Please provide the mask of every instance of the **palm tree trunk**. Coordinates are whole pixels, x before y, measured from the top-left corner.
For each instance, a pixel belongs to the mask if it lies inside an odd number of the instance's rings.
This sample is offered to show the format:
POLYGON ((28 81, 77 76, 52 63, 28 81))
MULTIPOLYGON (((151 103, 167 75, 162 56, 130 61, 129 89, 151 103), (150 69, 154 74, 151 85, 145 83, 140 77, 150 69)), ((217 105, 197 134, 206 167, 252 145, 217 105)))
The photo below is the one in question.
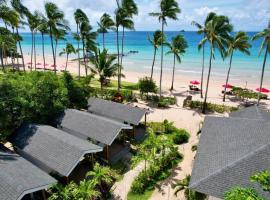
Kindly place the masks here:
MULTIPOLYGON (((123 58, 124 54, 123 56, 124 52, 124 37, 125 31, 123 26, 122 33, 122 42, 121 46, 122 44, 121 49, 121 59, 120 64, 121 62, 120 74, 122 74, 122 68, 123 64, 122 66, 123 60, 123 58)), ((121 78, 122 78, 120 75, 120 88, 121 86, 121 78)))
POLYGON ((46 59, 45 61, 45 56, 44 43, 44 33, 43 32, 41 33, 42 37, 42 47, 43 61, 43 67, 45 71, 46 59))
MULTIPOLYGON (((21 55, 22 61, 23 69, 25 72, 25 68, 24 55, 22 49, 21 43, 20 40, 18 42, 21 55)), ((17 27, 16 30, 18 36, 19 34, 18 28, 17 27)))
POLYGON ((3 54, 3 50, 4 49, 0 48, 0 57, 2 69, 4 70, 4 63, 3 54))
POLYGON ((65 71, 67 71, 68 62, 69 56, 68 52, 67 54, 66 61, 65 71))
POLYGON ((84 38, 82 38, 83 50, 83 57, 85 68, 85 74, 87 77, 88 73, 86 60, 85 47, 85 43, 84 38))
POLYGON ((34 34, 34 62, 35 72, 36 70, 36 43, 35 32, 34 34))
POLYGON ((201 89, 200 94, 201 92, 201 98, 203 98, 203 89, 204 75, 204 70, 205 64, 204 66, 205 62, 205 46, 204 43, 202 48, 203 48, 202 52, 203 50, 203 58, 202 65, 201 80, 201 86, 200 91, 201 89))
MULTIPOLYGON (((265 68, 267 57, 269 46, 270 45, 267 45, 264 58, 262 70, 260 82, 260 90, 261 90, 263 83, 264 74, 265 68)), ((257 105, 259 105, 261 95, 261 91, 259 91, 258 96, 257 105)))
POLYGON ((164 44, 163 46, 164 40, 163 42, 164 38, 164 20, 162 20, 162 37, 161 52, 161 63, 160 78, 160 98, 162 94, 162 83, 163 69, 163 58, 164 44))
POLYGON ((174 88, 174 84, 175 70, 175 65, 176 57, 174 54, 174 59, 173 70, 172 81, 171 90, 170 88, 171 92, 174 88))
MULTIPOLYGON (((15 57, 16 55, 17 66, 16 67, 18 71, 19 69, 19 65, 18 52, 17 47, 18 41, 16 38, 16 50, 15 57)), ((12 25, 12 30, 14 36, 15 34, 15 29, 12 25)))
POLYGON ((56 58, 57 52, 58 40, 55 40, 55 48, 54 52, 55 50, 55 56, 54 67, 55 73, 57 69, 56 66, 56 58))
POLYGON ((33 57, 33 52, 34 40, 33 31, 31 31, 32 35, 32 42, 31 55, 31 64, 30 71, 32 71, 33 57))
MULTIPOLYGON (((80 49, 79 51, 80 47, 80 40, 78 37, 78 45, 77 43, 78 50, 77 48, 78 54, 78 69, 79 67, 78 72, 78 77, 80 80, 80 49)), ((77 22, 77 35, 79 38, 79 25, 77 22)))
POLYGON ((212 62, 213 52, 213 48, 211 44, 210 60, 209 63, 209 68, 207 82, 205 94, 204 101, 203 105, 202 112, 203 113, 205 114, 206 113, 207 103, 208 90, 210 77, 211 73, 212 62))
POLYGON ((117 39, 116 37, 117 43, 117 50, 118 58, 117 56, 118 68, 118 93, 120 90, 120 75, 121 77, 120 70, 121 66, 120 65, 120 59, 119 44, 119 28, 117 25, 116 31, 116 35, 117 39))
POLYGON ((156 48, 154 48, 154 56, 152 65, 151 74, 151 80, 153 80, 153 72, 155 63, 156 55, 156 48))
MULTIPOLYGON (((53 42, 52 30, 50 26, 50 34, 51 46, 53 55, 54 65, 55 67, 56 63, 54 51, 54 47, 53 42)), ((55 75, 56 73, 56 66, 54 69, 55 75)))
POLYGON ((103 39, 103 49, 105 49, 105 33, 103 31, 102 35, 103 39))
POLYGON ((229 77, 231 69, 232 64, 233 52, 234 51, 232 51, 230 59, 230 63, 229 68, 227 74, 226 82, 224 92, 223 98, 223 102, 225 102, 226 95, 227 89, 226 85, 227 86, 228 85, 229 77))

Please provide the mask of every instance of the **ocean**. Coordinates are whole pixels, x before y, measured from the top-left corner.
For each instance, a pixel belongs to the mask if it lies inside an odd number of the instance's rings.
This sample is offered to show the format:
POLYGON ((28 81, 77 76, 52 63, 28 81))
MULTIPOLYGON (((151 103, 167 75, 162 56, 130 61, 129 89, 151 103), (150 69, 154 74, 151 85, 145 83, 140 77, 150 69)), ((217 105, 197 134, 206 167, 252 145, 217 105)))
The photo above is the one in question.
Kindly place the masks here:
MULTIPOLYGON (((147 38, 153 35, 153 32, 145 31, 133 31, 125 33, 124 54, 128 54, 123 58, 123 67, 127 70, 149 73, 150 72, 153 58, 153 48, 147 38), (137 53, 128 53, 131 51, 135 51, 137 53)), ((263 60, 263 55, 258 56, 261 40, 256 41, 251 41, 252 47, 250 50, 251 54, 250 56, 237 52, 235 52, 232 65, 231 78, 236 80, 239 78, 248 80, 251 79, 258 79, 260 76, 263 60)), ((202 38, 203 37, 195 32, 166 32, 166 37, 168 41, 172 41, 170 39, 178 34, 183 34, 188 44, 188 48, 186 53, 182 58, 182 64, 177 63, 176 69, 176 73, 181 74, 199 75, 201 73, 202 59, 202 52, 198 51, 197 45, 202 38)), ((228 68, 229 63, 229 59, 222 60, 217 50, 215 53, 215 59, 212 66, 212 75, 217 76, 224 77, 228 68)), ((105 35, 105 45, 109 52, 110 53, 116 53, 116 35, 113 31, 105 35)), ((30 54, 31 50, 31 33, 22 33, 23 40, 22 45, 25 54, 30 54)), ((172 71, 173 55, 164 55, 164 73, 172 71)), ((71 42, 76 48, 77 44, 73 38, 71 34, 66 36, 67 41, 59 41, 58 54, 64 47, 66 42, 71 42)), ((45 55, 51 55, 52 53, 49 37, 45 35, 45 55)), ((37 54, 41 55, 42 51, 42 46, 41 34, 36 35, 37 54)), ((160 61, 160 49, 157 53, 155 69, 159 71, 160 61)), ((206 46, 205 65, 208 69, 209 51, 209 46, 206 46)), ((269 60, 266 66, 266 72, 265 76, 267 80, 270 78, 269 60)), ((97 39, 98 44, 102 49, 102 38, 100 34, 97 39)), ((250 37, 257 33, 253 32, 247 32, 250 37)), ((165 52, 169 50, 166 48, 165 52)), ((74 55, 70 57, 77 57, 74 55)))

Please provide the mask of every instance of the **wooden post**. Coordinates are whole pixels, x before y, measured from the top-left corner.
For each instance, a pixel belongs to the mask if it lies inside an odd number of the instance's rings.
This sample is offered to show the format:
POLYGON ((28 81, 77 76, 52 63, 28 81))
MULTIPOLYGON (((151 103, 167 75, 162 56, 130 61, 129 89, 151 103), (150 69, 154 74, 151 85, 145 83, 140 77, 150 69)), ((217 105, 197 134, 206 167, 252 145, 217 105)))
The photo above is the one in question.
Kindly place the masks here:
POLYGON ((45 190, 42 190, 42 194, 43 200, 46 200, 46 197, 45 190))
POLYGON ((147 124, 147 114, 145 114, 145 128, 147 124))
POLYGON ((133 130, 132 135, 133 133, 133 139, 135 139, 135 125, 133 125, 133 130))
POLYGON ((110 146, 106 145, 106 160, 110 161, 109 160, 109 147, 110 146))
POLYGON ((34 200, 34 194, 32 193, 30 193, 30 196, 31 200, 34 200))
POLYGON ((94 165, 94 161, 93 152, 91 155, 91 159, 92 167, 94 165))

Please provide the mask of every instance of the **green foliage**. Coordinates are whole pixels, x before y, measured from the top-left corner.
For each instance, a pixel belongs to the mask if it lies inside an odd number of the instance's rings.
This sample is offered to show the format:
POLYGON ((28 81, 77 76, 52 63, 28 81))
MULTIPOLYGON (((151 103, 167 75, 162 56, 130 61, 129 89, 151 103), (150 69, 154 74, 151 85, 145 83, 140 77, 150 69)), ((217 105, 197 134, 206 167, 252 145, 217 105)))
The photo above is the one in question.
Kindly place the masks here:
POLYGON ((174 143, 179 145, 180 144, 187 143, 189 141, 190 135, 189 133, 182 129, 183 130, 180 130, 176 132, 175 131, 175 135, 173 139, 174 143))
MULTIPOLYGON (((237 111, 238 109, 237 107, 233 107, 224 105, 220 105, 211 103, 207 103, 207 110, 210 112, 224 113, 227 112, 237 111)), ((199 101, 186 101, 185 100, 184 107, 188 107, 192 109, 201 109, 203 105, 203 102, 199 101)))
POLYGON ((175 97, 160 97, 156 95, 152 95, 150 96, 146 96, 146 101, 147 101, 159 107, 160 108, 167 108, 171 105, 175 105, 177 102, 175 97))
MULTIPOLYGON (((232 92, 236 97, 243 100, 246 99, 257 99, 258 97, 258 93, 248 89, 246 89, 239 87, 233 87, 232 92)), ((267 95, 265 94, 261 94, 260 97, 260 99, 267 99, 267 95)))
POLYGON ((225 194, 225 196, 224 200, 264 200, 263 198, 258 195, 258 194, 254 189, 250 188, 246 188, 236 187, 225 194))
POLYGON ((140 89, 141 94, 155 93, 157 92, 157 88, 156 84, 151 78, 145 77, 143 78, 141 78, 138 83, 139 91, 140 89))
POLYGON ((263 190, 269 192, 270 192, 270 173, 268 171, 265 171, 258 173, 251 177, 251 181, 254 182, 255 182, 259 183, 263 190))

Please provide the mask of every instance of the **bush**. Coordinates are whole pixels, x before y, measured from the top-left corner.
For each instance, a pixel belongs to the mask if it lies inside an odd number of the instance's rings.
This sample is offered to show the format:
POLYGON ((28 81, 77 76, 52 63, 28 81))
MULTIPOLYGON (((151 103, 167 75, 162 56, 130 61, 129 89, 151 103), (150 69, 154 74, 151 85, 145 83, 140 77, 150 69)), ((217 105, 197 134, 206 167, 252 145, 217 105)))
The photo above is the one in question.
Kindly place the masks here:
MULTIPOLYGON (((246 89, 239 87, 233 87, 232 92, 237 98, 242 99, 257 99, 258 97, 258 92, 255 92, 251 90, 246 89)), ((265 94, 261 94, 260 97, 260 99, 267 99, 267 95, 265 94)))
MULTIPOLYGON (((114 100, 115 96, 118 92, 117 90, 109 89, 103 89, 103 92, 100 92, 102 91, 98 88, 94 88, 96 89, 93 89, 93 96, 99 97, 107 100, 114 100)), ((123 100, 129 102, 136 101, 135 95, 134 95, 132 90, 121 90, 121 92, 120 93, 123 98, 123 100)))
POLYGON ((188 143, 190 136, 190 134, 186 131, 182 129, 180 130, 179 130, 176 132, 175 133, 173 138, 173 142, 176 144, 180 145, 181 144, 188 143))
POLYGON ((157 92, 157 88, 156 84, 152 79, 148 77, 143 77, 145 78, 140 79, 138 83, 139 91, 140 89, 141 94, 155 93, 157 92))

